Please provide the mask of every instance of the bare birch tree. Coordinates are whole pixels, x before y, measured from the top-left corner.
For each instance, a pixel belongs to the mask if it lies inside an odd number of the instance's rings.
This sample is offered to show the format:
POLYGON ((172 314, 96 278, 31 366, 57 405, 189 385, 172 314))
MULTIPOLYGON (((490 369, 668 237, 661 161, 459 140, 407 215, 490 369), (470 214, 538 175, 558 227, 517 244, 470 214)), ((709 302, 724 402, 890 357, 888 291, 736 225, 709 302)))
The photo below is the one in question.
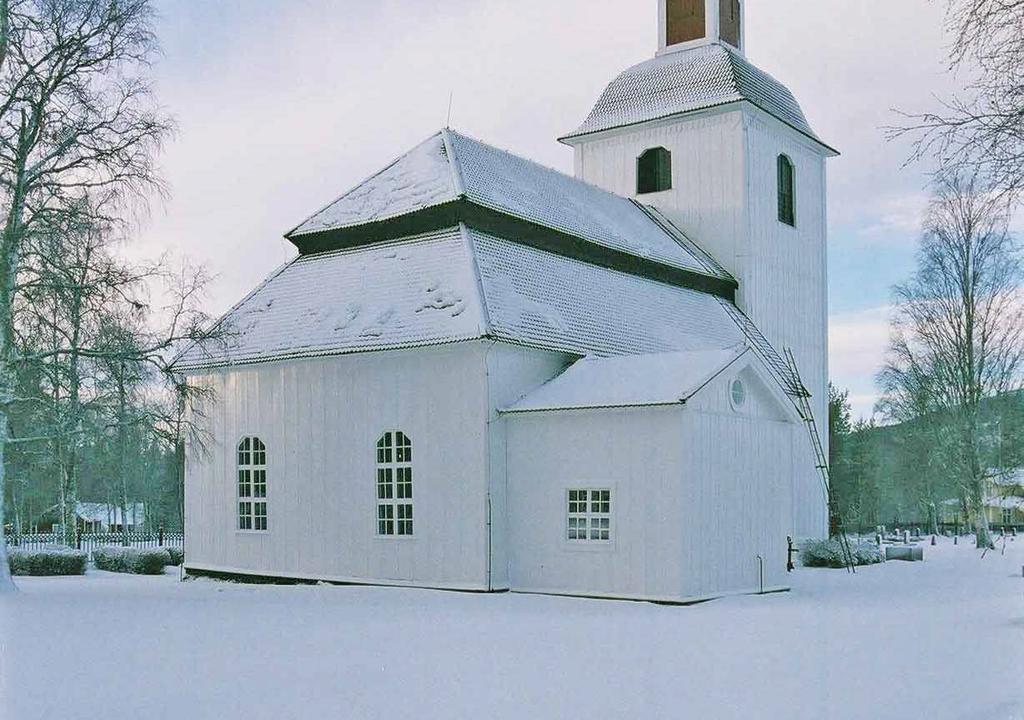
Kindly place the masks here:
MULTIPOLYGON (((60 519, 66 545, 74 540, 78 491, 79 459, 89 405, 94 395, 94 364, 82 353, 95 345, 109 306, 135 300, 145 281, 157 270, 149 267, 134 267, 120 260, 114 252, 113 234, 108 226, 98 219, 99 210, 82 202, 79 213, 57 215, 58 225, 35 232, 27 239, 14 310, 16 338, 22 365, 37 363, 45 383, 48 423, 34 427, 34 435, 46 437, 60 481, 60 519)), ((15 397, 12 408, 24 403, 38 403, 37 397, 15 397)), ((30 438, 12 438, 12 444, 30 442, 30 438)))
POLYGON ((907 125, 892 131, 893 136, 907 135, 916 138, 915 158, 935 157, 941 167, 959 167, 970 173, 988 177, 993 187, 1001 193, 1015 195, 1024 190, 1024 3, 1019 0, 947 0, 946 29, 953 39, 949 53, 950 70, 967 77, 966 87, 960 95, 945 100, 940 111, 918 115, 906 114, 907 125))
MULTIPOLYGON (((0 205, 3 225, 0 231, 0 498, 4 483, 4 455, 9 437, 8 409, 16 388, 18 356, 12 312, 27 239, 48 216, 66 211, 90 192, 116 193, 126 204, 160 188, 154 165, 154 157, 171 124, 154 103, 148 78, 148 67, 158 48, 151 30, 152 12, 150 0, 0 0, 0 205)), ((2 511, 0 507, 0 590, 13 589, 7 566, 2 511)))
POLYGON ((1009 232, 1006 205, 994 193, 971 177, 947 176, 937 180, 918 256, 918 270, 908 282, 895 288, 895 310, 888 361, 879 378, 884 395, 882 406, 891 418, 904 421, 920 417, 939 425, 933 429, 936 453, 949 452, 948 459, 968 501, 975 522, 979 547, 988 547, 991 541, 984 505, 993 459, 987 458, 983 402, 1019 388, 1024 354, 1024 319, 1020 294, 1022 274, 1020 250, 1009 232))

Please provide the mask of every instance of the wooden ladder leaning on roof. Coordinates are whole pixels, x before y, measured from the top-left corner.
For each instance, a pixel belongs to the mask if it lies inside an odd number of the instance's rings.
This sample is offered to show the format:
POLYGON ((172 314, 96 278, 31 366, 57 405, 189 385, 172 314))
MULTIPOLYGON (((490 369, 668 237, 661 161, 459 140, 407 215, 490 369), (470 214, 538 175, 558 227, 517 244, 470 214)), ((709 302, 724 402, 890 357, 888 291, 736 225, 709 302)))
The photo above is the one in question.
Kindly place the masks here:
POLYGON ((795 400, 799 412, 807 429, 815 456, 816 467, 823 485, 829 514, 829 535, 839 541, 848 572, 856 573, 855 563, 838 504, 831 490, 831 482, 829 465, 809 400, 810 394, 803 385, 797 364, 791 349, 787 347, 784 352, 787 366, 793 378, 800 383, 801 392, 797 393, 795 400))

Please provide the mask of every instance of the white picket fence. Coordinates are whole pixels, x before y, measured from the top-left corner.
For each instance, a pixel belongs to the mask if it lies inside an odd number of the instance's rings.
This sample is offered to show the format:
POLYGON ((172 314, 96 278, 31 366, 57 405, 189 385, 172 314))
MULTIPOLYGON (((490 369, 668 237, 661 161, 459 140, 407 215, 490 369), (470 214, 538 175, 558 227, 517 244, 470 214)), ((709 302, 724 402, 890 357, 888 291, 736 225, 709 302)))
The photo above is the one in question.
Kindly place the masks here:
MULTIPOLYGON (((91 561, 93 551, 98 548, 108 546, 128 546, 142 548, 171 547, 183 549, 184 539, 183 533, 158 530, 153 532, 103 533, 79 533, 76 537, 74 546, 87 552, 91 561)), ((54 533, 14 533, 6 536, 7 549, 24 549, 33 550, 49 548, 67 547, 61 535, 54 533)))

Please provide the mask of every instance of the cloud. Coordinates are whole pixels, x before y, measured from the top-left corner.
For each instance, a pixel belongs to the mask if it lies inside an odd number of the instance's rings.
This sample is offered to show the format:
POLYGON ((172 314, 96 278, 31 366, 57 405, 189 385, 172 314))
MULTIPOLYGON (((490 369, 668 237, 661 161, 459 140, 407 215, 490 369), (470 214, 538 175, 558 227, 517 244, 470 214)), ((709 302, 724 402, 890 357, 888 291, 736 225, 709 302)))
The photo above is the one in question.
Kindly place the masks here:
POLYGON ((905 241, 907 237, 917 237, 920 233, 928 203, 928 195, 922 191, 891 197, 876 198, 873 213, 864 212, 864 221, 858 229, 858 236, 865 240, 882 241, 896 240, 905 241))
POLYGON ((889 339, 889 321, 892 309, 887 305, 861 311, 837 314, 830 318, 829 346, 830 350, 830 377, 833 383, 841 388, 850 390, 855 416, 868 418, 872 415, 877 396, 874 379, 883 362, 889 339))
MULTIPOLYGON (((160 0, 162 16, 157 30, 166 52, 157 67, 158 97, 178 117, 181 131, 161 160, 174 192, 130 251, 153 256, 168 249, 198 259, 218 276, 210 297, 210 313, 226 310, 294 252, 282 233, 444 125, 452 96, 452 126, 563 171, 572 171, 572 152, 554 139, 582 121, 607 83, 628 66, 652 57, 656 48, 656 3, 631 0, 520 0, 513 2, 390 0, 339 3, 334 0, 160 0)), ((835 316, 832 336, 834 379, 853 390, 859 412, 869 413, 874 396, 873 377, 883 358, 887 335, 884 308, 890 283, 908 273, 923 206, 924 167, 903 167, 911 146, 905 141, 887 142, 882 128, 899 120, 892 108, 923 112, 952 91, 952 82, 944 72, 943 6, 931 0, 824 2, 820 0, 748 0, 747 7, 748 58, 791 88, 818 134, 844 153, 829 162, 829 214, 835 246, 834 282, 844 309, 874 308, 835 316)))
MULTIPOLYGON (((161 0, 160 36, 166 52, 158 67, 158 97, 179 117, 181 133, 162 159, 174 193, 165 207, 156 208, 151 223, 133 252, 150 254, 170 248, 204 261, 219 277, 211 299, 215 309, 224 310, 294 251, 280 236, 287 229, 443 125, 453 95, 453 126, 564 171, 572 171, 572 153, 553 139, 581 122, 606 84, 625 67, 653 56, 656 42, 656 4, 622 0, 522 0, 515 2, 388 0, 372 3, 307 0, 285 3, 268 0, 161 0)), ((895 122, 891 108, 926 109, 949 88, 943 69, 942 7, 928 0, 861 0, 856 3, 825 3, 818 0, 752 0, 746 5, 749 58, 785 82, 795 93, 818 133, 845 152, 830 163, 830 213, 834 224, 866 228, 864 237, 914 225, 913 196, 923 185, 920 172, 901 169, 908 147, 885 142, 881 127, 895 122)))

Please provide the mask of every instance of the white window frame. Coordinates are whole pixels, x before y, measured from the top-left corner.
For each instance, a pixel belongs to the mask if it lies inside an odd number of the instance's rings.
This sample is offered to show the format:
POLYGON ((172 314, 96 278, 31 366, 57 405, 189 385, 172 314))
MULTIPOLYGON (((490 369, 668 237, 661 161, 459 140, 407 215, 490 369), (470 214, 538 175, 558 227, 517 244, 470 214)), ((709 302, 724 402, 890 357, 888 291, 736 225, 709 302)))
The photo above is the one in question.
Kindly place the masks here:
POLYGON ((574 547, 609 547, 615 541, 615 525, 614 521, 615 493, 611 486, 589 486, 580 484, 568 487, 564 493, 562 510, 565 517, 563 536, 564 541, 574 547), (586 499, 582 502, 579 497, 579 493, 584 493, 586 499), (585 537, 579 537, 579 532, 582 528, 585 537), (584 508, 579 509, 581 501, 584 508), (593 537, 596 529, 597 537, 593 537))
POLYGON ((235 524, 237 532, 264 534, 269 532, 269 491, 267 465, 267 457, 268 453, 266 444, 257 435, 245 435, 236 444, 236 464, 235 485, 236 489, 235 524))
POLYGON ((1002 525, 1013 525, 1013 508, 1002 508, 1002 525))
POLYGON ((388 430, 379 436, 374 448, 376 462, 375 469, 374 498, 376 538, 408 540, 415 538, 413 451, 413 444, 409 435, 399 430, 388 430))

